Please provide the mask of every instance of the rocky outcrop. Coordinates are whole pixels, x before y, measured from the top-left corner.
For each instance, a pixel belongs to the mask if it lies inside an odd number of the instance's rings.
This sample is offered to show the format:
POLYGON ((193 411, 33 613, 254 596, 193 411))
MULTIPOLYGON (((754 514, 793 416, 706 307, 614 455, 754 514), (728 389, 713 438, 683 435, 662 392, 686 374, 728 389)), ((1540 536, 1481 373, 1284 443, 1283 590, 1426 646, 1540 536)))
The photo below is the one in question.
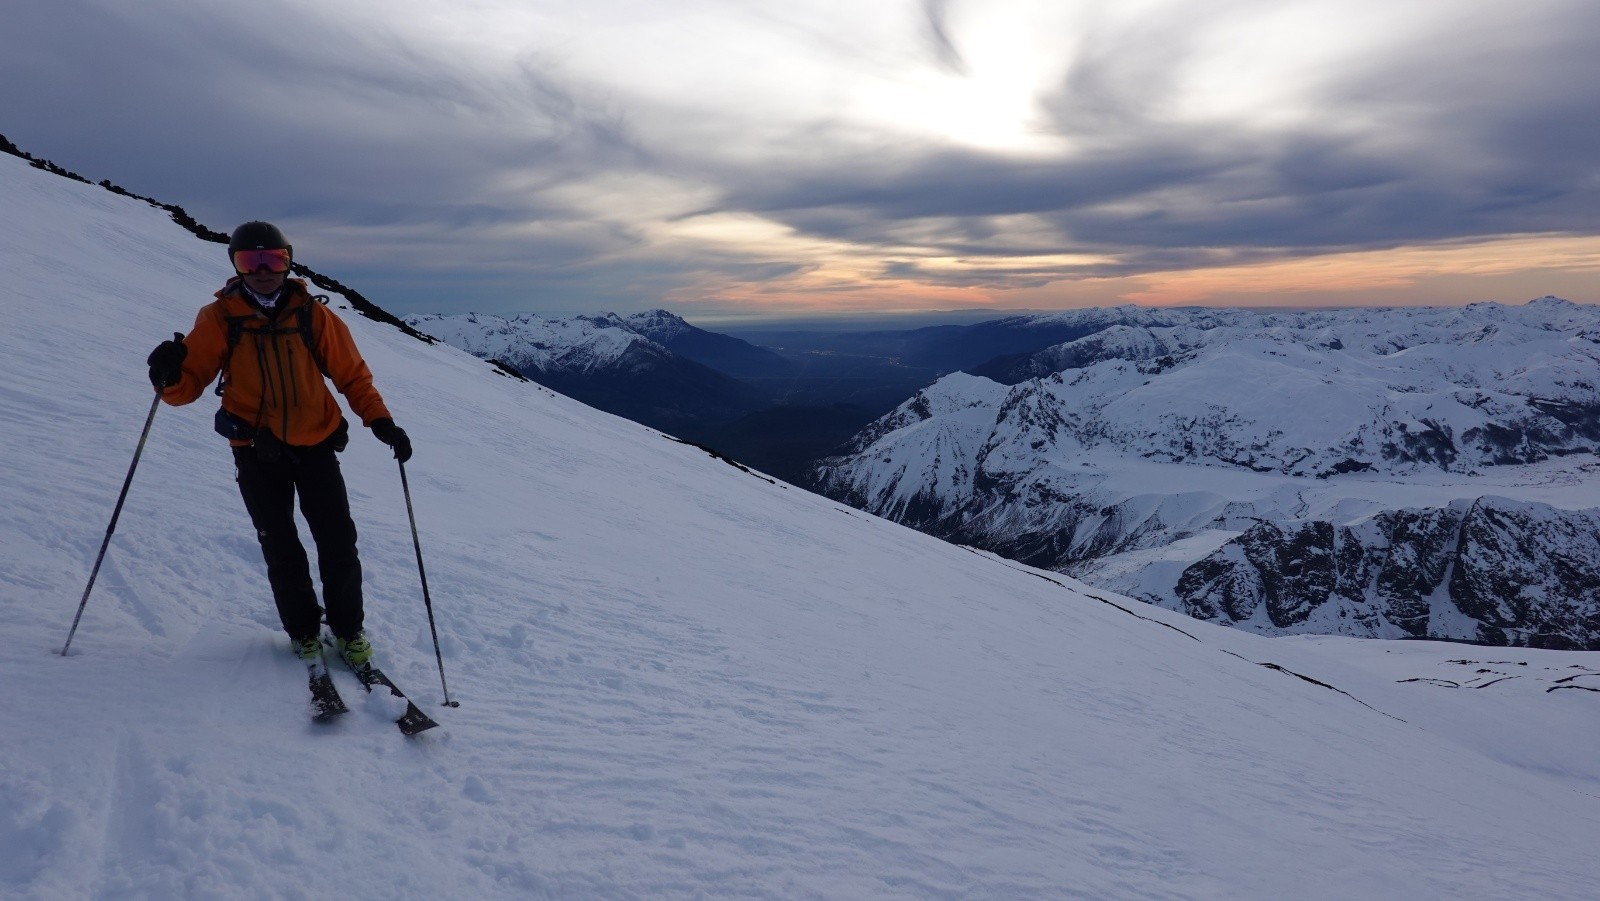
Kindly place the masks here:
POLYGON ((1445 508, 1393 511, 1358 526, 1335 527, 1329 522, 1259 523, 1185 569, 1170 594, 1147 594, 1145 599, 1207 620, 1269 632, 1316 631, 1387 637, 1445 638, 1549 648, 1600 650, 1600 511, 1562 511, 1549 506, 1487 497, 1445 508))

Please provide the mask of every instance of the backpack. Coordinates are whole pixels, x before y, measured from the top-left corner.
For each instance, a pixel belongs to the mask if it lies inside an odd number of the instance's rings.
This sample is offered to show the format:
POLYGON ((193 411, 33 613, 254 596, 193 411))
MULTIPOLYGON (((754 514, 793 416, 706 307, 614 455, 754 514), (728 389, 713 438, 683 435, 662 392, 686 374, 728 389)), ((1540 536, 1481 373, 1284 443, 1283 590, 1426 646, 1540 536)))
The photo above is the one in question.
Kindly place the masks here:
MULTIPOLYGON (((265 327, 248 329, 252 334, 269 336, 291 334, 300 335, 319 370, 325 377, 329 377, 329 372, 317 348, 312 326, 315 304, 325 304, 329 301, 326 295, 315 295, 310 297, 311 302, 300 306, 295 312, 294 326, 284 327, 274 323, 265 327)), ((245 326, 259 318, 255 313, 225 317, 226 327, 226 343, 214 392, 219 398, 224 393, 232 354, 246 330, 245 326)))
MULTIPOLYGON (((299 334, 323 377, 329 377, 327 366, 317 349, 312 324, 315 304, 327 304, 327 295, 310 296, 310 303, 303 304, 296 310, 293 325, 285 326, 274 322, 264 327, 247 329, 253 334, 272 336, 276 335, 299 334)), ((220 398, 225 391, 232 354, 246 330, 246 325, 260 318, 254 313, 245 315, 225 317, 226 329, 226 343, 214 393, 220 398)), ((234 416, 219 406, 214 418, 214 429, 220 435, 231 440, 253 440, 256 435, 256 426, 234 416)), ((341 418, 341 432, 348 428, 341 418)))

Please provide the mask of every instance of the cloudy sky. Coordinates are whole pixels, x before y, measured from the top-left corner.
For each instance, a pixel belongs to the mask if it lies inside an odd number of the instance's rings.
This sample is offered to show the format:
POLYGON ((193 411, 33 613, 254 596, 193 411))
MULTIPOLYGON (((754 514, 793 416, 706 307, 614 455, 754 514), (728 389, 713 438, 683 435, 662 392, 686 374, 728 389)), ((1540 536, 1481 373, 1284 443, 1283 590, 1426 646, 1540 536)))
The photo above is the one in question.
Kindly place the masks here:
POLYGON ((985 307, 1042 309, 1115 303, 1264 305, 1519 302, 1544 293, 1600 302, 1600 3, 1593 0, 563 0, 137 0, 7 0, 0 36, 0 135, 69 169, 183 206, 214 229, 261 217, 283 225, 302 259, 398 312, 635 310, 659 305, 694 316, 985 307))

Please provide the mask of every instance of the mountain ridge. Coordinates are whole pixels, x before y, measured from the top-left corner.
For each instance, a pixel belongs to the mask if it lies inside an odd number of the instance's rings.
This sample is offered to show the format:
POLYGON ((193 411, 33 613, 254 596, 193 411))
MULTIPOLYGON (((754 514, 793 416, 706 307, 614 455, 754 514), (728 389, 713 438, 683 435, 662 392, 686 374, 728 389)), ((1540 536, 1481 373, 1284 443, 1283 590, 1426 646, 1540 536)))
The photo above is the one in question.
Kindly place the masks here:
MULTIPOLYGON (((1223 562, 1244 541, 1265 542, 1269 523, 1286 523, 1278 549, 1297 547, 1302 528, 1338 529, 1398 508, 1413 483, 1448 482, 1425 500, 1445 506, 1457 498, 1473 500, 1523 472, 1561 481, 1579 476, 1600 447, 1600 393, 1593 373, 1600 354, 1600 311, 1548 296, 1519 306, 1257 313, 1233 310, 1098 311, 1052 314, 1054 324, 1091 322, 1100 330, 1041 351, 978 368, 1000 379, 965 373, 947 376, 862 432, 838 456, 817 465, 816 481, 830 496, 942 537, 1090 579, 1158 604, 1232 623, 1251 619, 1224 615, 1199 574, 1171 573, 1177 561, 1152 556, 1160 546, 1187 548, 1186 565, 1249 581, 1257 598, 1282 579, 1256 565, 1271 555, 1260 551, 1246 570, 1223 562), (1165 575, 1161 584, 1106 557, 1135 553, 1165 575), (1308 518, 1307 496, 1317 496, 1323 519, 1308 518)), ((1562 594, 1566 613, 1521 604, 1517 592, 1543 590, 1531 580, 1497 599, 1521 610, 1522 619, 1496 615, 1480 621, 1439 608, 1431 628, 1394 631, 1381 626, 1380 599, 1364 596, 1362 614, 1327 621, 1328 628, 1348 634, 1432 636, 1496 641, 1517 634, 1565 647, 1600 647, 1600 626, 1585 612, 1581 589, 1562 594)), ((1547 507, 1542 526, 1525 516, 1518 521, 1527 530, 1565 529, 1557 510, 1569 500, 1547 507)), ((1600 567, 1594 550, 1574 547, 1591 571, 1600 567)), ((1461 596, 1466 607, 1487 613, 1487 598, 1461 596)), ((1317 607, 1335 602, 1324 592, 1299 601, 1317 607)), ((1540 547, 1538 534, 1521 536, 1523 547, 1540 547)), ((1600 503, 1589 491, 1582 504, 1600 503)))
POLYGON ((653 310, 624 317, 614 313, 553 318, 527 312, 510 317, 477 313, 453 315, 420 314, 404 317, 407 325, 484 359, 497 360, 538 383, 596 407, 672 433, 694 428, 696 424, 724 419, 752 411, 761 404, 756 392, 734 377, 680 352, 685 346, 714 358, 747 359, 762 352, 748 344, 749 354, 711 337, 666 311, 653 310))

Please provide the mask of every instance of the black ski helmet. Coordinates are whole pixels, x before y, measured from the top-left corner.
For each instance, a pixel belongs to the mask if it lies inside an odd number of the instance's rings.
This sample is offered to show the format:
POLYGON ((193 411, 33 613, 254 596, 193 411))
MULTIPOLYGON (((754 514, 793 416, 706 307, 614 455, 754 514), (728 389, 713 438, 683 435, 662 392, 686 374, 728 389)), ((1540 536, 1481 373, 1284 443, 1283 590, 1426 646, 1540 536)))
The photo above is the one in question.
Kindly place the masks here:
POLYGON ((278 228, 270 223, 256 220, 244 223, 234 230, 229 241, 229 255, 231 262, 233 252, 241 250, 284 249, 293 255, 292 247, 278 228))

